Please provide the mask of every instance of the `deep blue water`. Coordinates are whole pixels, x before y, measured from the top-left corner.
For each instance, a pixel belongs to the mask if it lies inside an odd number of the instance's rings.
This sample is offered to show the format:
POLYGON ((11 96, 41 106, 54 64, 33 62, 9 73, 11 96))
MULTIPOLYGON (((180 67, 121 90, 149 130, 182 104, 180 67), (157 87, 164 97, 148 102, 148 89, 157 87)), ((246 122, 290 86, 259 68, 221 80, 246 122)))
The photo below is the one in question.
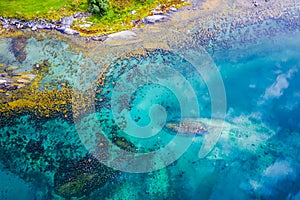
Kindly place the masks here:
POLYGON ((256 113, 266 122, 284 129, 299 130, 299 80, 299 32, 283 35, 265 41, 257 45, 250 45, 248 52, 244 53, 231 52, 227 53, 226 57, 231 57, 231 60, 223 61, 217 61, 217 65, 221 68, 221 72, 226 89, 228 107, 232 109, 239 114, 247 114, 256 113), (236 59, 237 56, 241 58, 236 59))
MULTIPOLYGON (((21 115, 14 123, 1 127, 1 160, 0 199, 58 199, 59 190, 67 183, 77 180, 83 185, 92 182, 89 186, 77 189, 90 191, 82 199, 294 199, 300 199, 300 159, 299 155, 300 123, 300 70, 300 34, 296 30, 259 39, 255 44, 251 42, 240 44, 236 40, 233 48, 217 50, 207 55, 220 74, 223 82, 226 94, 226 110, 225 121, 231 128, 223 133, 204 158, 199 158, 198 153, 205 140, 203 136, 193 138, 191 146, 177 159, 172 159, 177 152, 181 151, 182 144, 174 141, 176 133, 166 127, 166 123, 172 122, 176 123, 181 118, 212 118, 211 106, 212 100, 206 81, 195 69, 189 61, 175 52, 157 49, 140 59, 131 57, 113 62, 106 74, 108 80, 103 87, 97 86, 102 91, 96 93, 95 109, 93 113, 87 113, 76 123, 71 123, 59 118, 38 122, 21 115), (100 172, 98 166, 103 166, 89 154, 99 153, 104 155, 100 160, 107 164, 105 158, 107 152, 99 150, 95 145, 105 145, 107 140, 111 145, 115 136, 124 138, 132 143, 133 153, 147 153, 161 149, 168 145, 175 147, 174 154, 164 154, 141 161, 137 170, 152 165, 162 169, 145 173, 112 172, 106 169, 100 172), (104 184, 95 188, 94 176, 105 177, 110 173, 115 175, 104 184), (128 128, 121 127, 126 113, 136 125, 128 128), (155 131, 150 133, 141 128, 152 123, 149 129, 155 131), (194 97, 197 98, 198 108, 194 107, 194 97), (83 174, 90 174, 92 178, 85 178, 83 174), (29 146, 31 140, 36 145, 29 146), (175 162, 168 163, 169 158, 175 162)), ((92 64, 80 54, 73 54, 66 49, 65 44, 51 40, 54 46, 63 49, 57 59, 45 53, 51 61, 59 63, 66 68, 71 67, 62 60, 68 58, 75 62, 92 64)), ((1 50, 0 62, 9 64, 17 62, 5 50, 1 50)), ((67 70, 54 68, 54 73, 44 79, 45 84, 57 74, 67 74, 67 70)), ((124 169, 128 163, 123 164, 122 159, 131 159, 117 154, 116 168, 124 169)), ((28 45, 28 53, 33 48, 39 48, 34 38, 28 45)), ((119 153, 120 148, 114 146, 111 150, 119 153)), ((77 183, 65 191, 76 189, 77 183)), ((212 128, 206 135, 215 134, 212 128)), ((183 142, 192 137, 183 136, 183 142)), ((28 56, 28 64, 34 57, 28 56)), ((4 47, 8 41, 1 42, 4 47)), ((67 81, 73 77, 64 77, 67 81)))

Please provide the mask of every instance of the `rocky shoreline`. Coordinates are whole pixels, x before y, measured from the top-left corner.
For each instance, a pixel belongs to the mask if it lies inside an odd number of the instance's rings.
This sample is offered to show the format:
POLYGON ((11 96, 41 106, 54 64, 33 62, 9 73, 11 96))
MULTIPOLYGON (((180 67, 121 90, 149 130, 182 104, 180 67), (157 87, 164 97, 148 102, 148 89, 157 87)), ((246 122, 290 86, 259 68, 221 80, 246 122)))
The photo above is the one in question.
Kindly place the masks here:
POLYGON ((56 30, 65 34, 74 35, 79 35, 79 32, 70 28, 75 18, 86 18, 91 14, 87 13, 77 13, 72 16, 62 18, 58 21, 54 21, 53 19, 50 23, 44 19, 40 20, 33 20, 27 21, 23 20, 0 17, 0 21, 3 29, 31 29, 32 31, 43 30, 56 30))
MULTIPOLYGON (((0 16, 0 22, 2 25, 2 29, 13 30, 17 29, 20 30, 25 29, 29 29, 32 31, 36 31, 43 30, 50 31, 54 30, 62 33, 67 35, 71 35, 81 37, 79 32, 72 28, 73 21, 76 19, 84 19, 90 16, 92 14, 85 12, 86 13, 80 12, 68 17, 64 17, 57 21, 53 20, 50 22, 44 19, 40 20, 33 20, 27 21, 18 19, 14 19, 6 18, 0 16)), ((153 24, 166 21, 170 19, 172 13, 177 12, 177 8, 173 7, 169 7, 169 12, 165 12, 161 11, 159 7, 158 7, 151 11, 152 15, 146 17, 140 20, 135 20, 131 22, 135 26, 139 26, 142 24, 153 24)), ((121 32, 108 35, 104 34, 100 36, 82 37, 87 41, 93 40, 102 42, 111 37, 110 36, 114 37, 118 35, 118 37, 123 33, 126 35, 130 31, 121 31, 121 32)))

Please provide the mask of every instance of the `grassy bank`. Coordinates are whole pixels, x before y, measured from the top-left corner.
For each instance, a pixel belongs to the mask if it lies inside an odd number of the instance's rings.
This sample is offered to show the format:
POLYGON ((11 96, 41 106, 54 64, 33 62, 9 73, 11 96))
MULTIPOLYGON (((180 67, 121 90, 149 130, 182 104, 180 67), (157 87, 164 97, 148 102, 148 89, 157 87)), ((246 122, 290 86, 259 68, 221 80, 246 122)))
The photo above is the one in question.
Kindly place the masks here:
POLYGON ((53 19, 57 20, 61 17, 70 15, 75 12, 82 11, 87 11, 88 7, 86 0, 42 0, 44 1, 38 0, 0 0, 0 15, 5 17, 23 19, 27 20, 43 18, 49 20, 53 19))
MULTIPOLYGON (((133 21, 137 21, 151 14, 151 10, 160 5, 159 9, 164 12, 167 12, 170 7, 180 7, 187 4, 179 0, 109 0, 109 7, 106 12, 101 15, 97 14, 92 15, 86 19, 77 19, 75 20, 72 28, 80 32, 82 36, 98 35, 107 34, 123 30, 131 29, 139 23, 132 23, 133 21)), ((36 19, 57 20, 65 16, 69 16, 77 12, 89 12, 87 0, 46 0, 42 1, 38 0, 21 0, 23 1, 0 0, 0 16, 14 18, 29 20, 36 19)))

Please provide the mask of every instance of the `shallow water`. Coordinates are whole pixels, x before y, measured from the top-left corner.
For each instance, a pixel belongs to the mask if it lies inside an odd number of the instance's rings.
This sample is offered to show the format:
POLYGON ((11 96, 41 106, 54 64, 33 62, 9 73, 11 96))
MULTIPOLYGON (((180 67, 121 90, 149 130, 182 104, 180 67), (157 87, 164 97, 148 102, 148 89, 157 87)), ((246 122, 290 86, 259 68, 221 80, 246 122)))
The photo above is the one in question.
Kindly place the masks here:
MULTIPOLYGON (((202 27, 195 22, 191 33, 176 35, 165 34, 178 39, 166 41, 170 47, 164 49, 158 45, 151 49, 132 51, 129 56, 120 57, 110 54, 107 58, 100 52, 91 52, 88 56, 79 47, 77 52, 68 42, 46 36, 43 41, 31 36, 27 41, 26 48, 27 58, 22 62, 17 61, 11 50, 10 43, 11 39, 0 39, 0 63, 7 65, 21 65, 20 71, 31 71, 33 65, 47 59, 51 64, 50 72, 43 78, 38 90, 62 89, 61 82, 67 82, 70 88, 87 92, 82 94, 84 102, 74 92, 72 100, 71 117, 39 117, 32 112, 16 115, 13 119, 1 118, 0 136, 1 176, 0 199, 57 199, 61 198, 104 199, 294 199, 300 199, 299 171, 300 105, 299 77, 300 63, 300 44, 299 19, 291 29, 284 21, 270 19, 265 23, 274 28, 274 33, 268 33, 255 37, 241 34, 242 27, 228 35, 208 43, 200 38, 202 27), (208 132, 201 136, 194 137, 188 133, 181 135, 167 128, 166 124, 177 122, 186 118, 202 119, 208 127, 208 132), (106 71, 104 59, 110 63, 106 71), (221 40, 231 44, 226 48, 221 40), (216 130, 213 125, 221 128, 216 130)), ((269 29, 265 26, 258 23, 251 26, 250 30, 269 29)), ((136 47, 140 44, 128 44, 136 47)), ((122 44, 119 51, 124 51, 122 44)))

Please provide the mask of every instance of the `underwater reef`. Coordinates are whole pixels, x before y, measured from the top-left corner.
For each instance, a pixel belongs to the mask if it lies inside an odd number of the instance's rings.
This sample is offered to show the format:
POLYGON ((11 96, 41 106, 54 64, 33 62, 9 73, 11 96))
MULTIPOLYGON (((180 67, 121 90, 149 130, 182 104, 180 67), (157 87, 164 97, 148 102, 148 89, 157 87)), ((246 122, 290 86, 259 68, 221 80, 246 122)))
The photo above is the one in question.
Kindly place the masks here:
MULTIPOLYGON (((298 47, 300 26, 298 2, 285 0, 281 2, 265 1, 229 1, 200 1, 175 13, 168 21, 132 30, 136 35, 135 39, 116 41, 89 41, 56 32, 36 32, 28 30, 14 30, 10 32, 0 32, 0 166, 2 171, 11 173, 22 179, 35 195, 37 199, 222 199, 296 199, 300 197, 298 144, 299 134, 299 93, 298 89, 299 57, 298 47), (211 117, 211 103, 209 89, 201 75, 197 74, 189 59, 197 57, 192 50, 205 53, 223 78, 227 96, 226 127, 214 145, 205 140, 207 135, 214 133, 212 126, 200 124, 196 117, 186 123, 175 121, 181 118, 181 107, 179 97, 198 97, 200 119, 211 117), (180 149, 178 144, 173 141, 176 131, 183 132, 186 139, 195 133, 199 135, 192 139, 191 145, 180 158, 161 169, 145 173, 129 173, 104 165, 110 162, 111 154, 116 153, 115 162, 142 154, 158 151, 168 145, 180 149), (129 117, 139 128, 149 124, 153 115, 158 122, 163 119, 167 122, 157 133, 141 139, 127 134, 126 130, 130 125, 123 113, 130 113, 129 117), (161 79, 176 83, 182 93, 178 96, 172 89, 159 85, 161 79), (183 87, 187 85, 175 79, 173 75, 178 73, 182 75, 194 92, 189 94, 183 87), (201 146, 205 141, 212 150, 199 159, 201 146), (153 105, 161 105, 158 110, 150 112, 153 105)), ((139 166, 163 166, 168 158, 172 158, 173 154, 142 161, 139 166)), ((0 199, 9 199, 9 194, 0 190, 0 199)), ((94 34, 97 30, 81 28, 85 34, 94 34)), ((141 128, 136 134, 144 135, 141 128)), ((156 11, 166 12, 168 7, 156 11)), ((201 58, 198 64, 206 63, 201 58)))

